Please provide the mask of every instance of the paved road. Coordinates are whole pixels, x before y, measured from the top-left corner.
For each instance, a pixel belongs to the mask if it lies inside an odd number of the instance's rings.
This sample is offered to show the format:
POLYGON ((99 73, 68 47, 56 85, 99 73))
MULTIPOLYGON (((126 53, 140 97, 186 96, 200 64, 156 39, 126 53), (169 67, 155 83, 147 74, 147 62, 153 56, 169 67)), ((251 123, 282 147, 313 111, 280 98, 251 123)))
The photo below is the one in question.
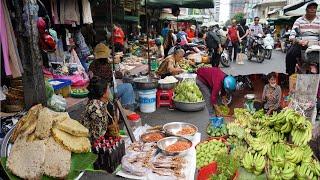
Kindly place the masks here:
POLYGON ((273 52, 271 60, 269 60, 265 59, 265 61, 261 63, 255 62, 253 57, 253 61, 248 61, 246 55, 244 57, 244 65, 239 65, 233 62, 230 67, 226 68, 222 68, 222 69, 226 74, 230 74, 234 76, 240 75, 259 74, 267 74, 274 71, 274 72, 281 73, 285 73, 285 54, 280 51, 273 50, 273 52))

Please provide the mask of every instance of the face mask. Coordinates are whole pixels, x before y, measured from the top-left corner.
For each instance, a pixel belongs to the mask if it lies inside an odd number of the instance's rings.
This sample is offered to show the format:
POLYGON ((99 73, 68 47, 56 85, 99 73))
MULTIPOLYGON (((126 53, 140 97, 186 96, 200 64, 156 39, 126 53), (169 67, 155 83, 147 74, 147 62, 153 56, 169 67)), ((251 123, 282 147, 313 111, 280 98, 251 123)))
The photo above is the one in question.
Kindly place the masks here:
POLYGON ((271 87, 276 87, 276 83, 272 84, 271 85, 270 83, 271 87))

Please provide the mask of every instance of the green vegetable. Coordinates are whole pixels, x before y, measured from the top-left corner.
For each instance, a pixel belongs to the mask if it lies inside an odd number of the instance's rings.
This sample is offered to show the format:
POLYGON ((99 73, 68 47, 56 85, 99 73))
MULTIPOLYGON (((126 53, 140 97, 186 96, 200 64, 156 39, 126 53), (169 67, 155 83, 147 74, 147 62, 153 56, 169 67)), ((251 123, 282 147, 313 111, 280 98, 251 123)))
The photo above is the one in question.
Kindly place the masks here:
POLYGON ((182 102, 199 102, 203 101, 203 97, 201 92, 199 88, 194 81, 184 81, 180 83, 179 83, 177 87, 175 89, 175 95, 174 99, 177 101, 182 102))

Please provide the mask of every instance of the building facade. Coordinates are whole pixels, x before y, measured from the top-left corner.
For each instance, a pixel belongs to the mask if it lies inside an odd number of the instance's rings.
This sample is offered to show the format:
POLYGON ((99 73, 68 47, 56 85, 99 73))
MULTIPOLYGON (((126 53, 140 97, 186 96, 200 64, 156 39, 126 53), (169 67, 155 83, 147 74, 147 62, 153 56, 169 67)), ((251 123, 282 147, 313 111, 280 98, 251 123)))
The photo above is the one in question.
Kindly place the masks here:
POLYGON ((260 22, 262 23, 266 23, 267 18, 269 13, 278 9, 280 9, 286 5, 287 5, 287 0, 262 0, 262 1, 253 6, 253 11, 254 17, 260 17, 260 22))
POLYGON ((220 21, 219 16, 220 18, 220 0, 216 0, 215 3, 215 5, 213 13, 213 17, 214 21, 219 22, 220 21))
POLYGON ((243 14, 245 7, 245 1, 247 0, 230 0, 230 10, 229 17, 232 18, 235 14, 240 13, 242 12, 243 14))

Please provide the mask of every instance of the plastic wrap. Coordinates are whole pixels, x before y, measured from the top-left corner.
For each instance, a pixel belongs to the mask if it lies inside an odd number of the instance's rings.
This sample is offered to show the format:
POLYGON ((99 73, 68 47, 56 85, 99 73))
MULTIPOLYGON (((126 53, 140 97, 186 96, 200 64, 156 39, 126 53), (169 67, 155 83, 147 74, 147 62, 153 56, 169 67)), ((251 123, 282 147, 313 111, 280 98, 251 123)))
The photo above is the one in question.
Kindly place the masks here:
POLYGON ((61 96, 60 96, 54 94, 47 102, 48 107, 54 110, 54 111, 61 112, 67 111, 66 110, 67 104, 66 99, 65 99, 61 96))

